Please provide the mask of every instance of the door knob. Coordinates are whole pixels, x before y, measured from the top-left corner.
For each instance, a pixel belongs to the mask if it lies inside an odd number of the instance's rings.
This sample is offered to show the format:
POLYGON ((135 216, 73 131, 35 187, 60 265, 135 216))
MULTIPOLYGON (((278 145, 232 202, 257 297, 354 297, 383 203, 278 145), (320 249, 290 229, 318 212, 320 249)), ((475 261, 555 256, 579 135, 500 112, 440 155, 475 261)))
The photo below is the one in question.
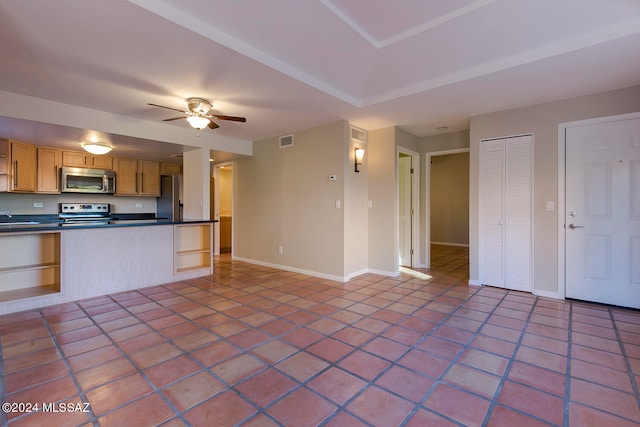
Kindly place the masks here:
POLYGON ((582 226, 574 224, 569 224, 569 228, 573 230, 579 228, 584 228, 584 226, 582 226))

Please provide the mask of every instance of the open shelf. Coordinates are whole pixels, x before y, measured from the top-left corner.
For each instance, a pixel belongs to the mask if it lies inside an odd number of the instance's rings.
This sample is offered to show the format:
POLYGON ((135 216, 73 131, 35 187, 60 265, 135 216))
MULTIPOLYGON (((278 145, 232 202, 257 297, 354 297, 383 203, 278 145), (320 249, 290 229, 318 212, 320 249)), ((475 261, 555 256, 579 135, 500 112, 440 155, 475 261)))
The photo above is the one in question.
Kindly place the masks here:
POLYGON ((179 273, 203 269, 211 270, 212 266, 212 223, 200 223, 198 224, 184 224, 176 225, 174 229, 174 272, 179 273))
POLYGON ((60 232, 52 233, 33 233, 0 235, 0 251, 3 255, 0 261, 0 302, 15 300, 60 292, 60 232))

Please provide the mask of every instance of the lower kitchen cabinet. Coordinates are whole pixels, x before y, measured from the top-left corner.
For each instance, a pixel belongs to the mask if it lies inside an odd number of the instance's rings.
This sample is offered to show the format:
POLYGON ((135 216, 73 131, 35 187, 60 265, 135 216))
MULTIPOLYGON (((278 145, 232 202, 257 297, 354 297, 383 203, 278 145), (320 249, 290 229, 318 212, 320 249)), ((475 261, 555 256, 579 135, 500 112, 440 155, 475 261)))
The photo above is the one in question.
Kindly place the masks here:
POLYGON ((3 255, 0 259, 0 302, 16 300, 31 297, 52 294, 60 292, 60 232, 48 233, 10 234, 0 235, 0 247, 3 255))

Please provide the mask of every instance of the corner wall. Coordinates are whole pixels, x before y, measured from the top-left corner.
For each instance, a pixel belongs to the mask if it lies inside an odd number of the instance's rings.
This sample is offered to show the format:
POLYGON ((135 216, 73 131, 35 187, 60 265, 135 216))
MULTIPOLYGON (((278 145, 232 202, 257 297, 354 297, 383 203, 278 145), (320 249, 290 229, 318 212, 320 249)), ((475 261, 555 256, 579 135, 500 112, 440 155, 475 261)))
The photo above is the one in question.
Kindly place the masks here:
POLYGON ((274 266, 340 281, 353 272, 363 269, 361 258, 366 252, 366 236, 362 239, 361 228, 367 226, 358 222, 366 206, 359 195, 366 192, 366 174, 352 174, 349 164, 349 125, 344 121, 295 132, 293 146, 279 149, 279 137, 254 142, 253 156, 234 161, 234 257, 259 264, 274 266), (329 181, 329 175, 337 175, 336 181, 329 181))

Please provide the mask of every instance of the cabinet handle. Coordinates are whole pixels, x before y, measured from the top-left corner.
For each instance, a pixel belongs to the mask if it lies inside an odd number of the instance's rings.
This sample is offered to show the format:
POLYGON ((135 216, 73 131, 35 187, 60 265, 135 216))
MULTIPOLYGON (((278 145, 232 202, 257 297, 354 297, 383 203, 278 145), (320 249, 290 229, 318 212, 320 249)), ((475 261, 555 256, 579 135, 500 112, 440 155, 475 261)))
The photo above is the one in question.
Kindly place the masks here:
POLYGON ((18 184, 18 161, 16 160, 13 162, 14 166, 14 171, 13 175, 14 179, 14 189, 17 188, 18 184))
POLYGON ((141 189, 141 193, 144 193, 144 173, 142 172, 140 173, 141 189))

